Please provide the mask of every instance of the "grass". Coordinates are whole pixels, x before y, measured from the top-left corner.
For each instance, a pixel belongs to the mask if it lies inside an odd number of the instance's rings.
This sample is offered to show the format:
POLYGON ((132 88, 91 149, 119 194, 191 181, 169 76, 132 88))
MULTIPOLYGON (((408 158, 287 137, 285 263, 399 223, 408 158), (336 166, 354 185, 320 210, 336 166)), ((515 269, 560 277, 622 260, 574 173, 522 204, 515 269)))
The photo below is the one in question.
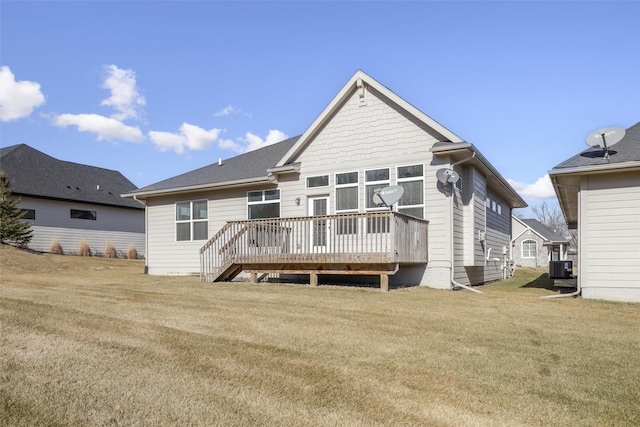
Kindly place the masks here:
POLYGON ((0 294, 0 425, 17 426, 99 425, 103 426, 168 425, 246 426, 265 425, 327 426, 411 426, 640 425, 640 305, 566 298, 547 300, 537 297, 554 293, 540 270, 518 269, 516 278, 484 286, 484 296, 466 291, 449 292, 423 288, 401 289, 386 293, 371 288, 234 283, 204 284, 191 277, 162 277, 143 275, 143 261, 31 254, 2 246, 0 256, 2 288, 0 294))

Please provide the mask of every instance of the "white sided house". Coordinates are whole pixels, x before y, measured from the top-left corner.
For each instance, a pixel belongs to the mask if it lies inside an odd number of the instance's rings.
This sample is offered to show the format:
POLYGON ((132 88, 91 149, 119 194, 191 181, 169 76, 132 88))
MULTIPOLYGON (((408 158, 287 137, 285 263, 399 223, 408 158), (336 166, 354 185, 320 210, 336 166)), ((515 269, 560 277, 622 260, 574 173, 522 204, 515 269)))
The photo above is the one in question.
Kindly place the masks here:
POLYGON ((584 298, 634 302, 640 302, 640 122, 627 129, 622 139, 606 151, 599 147, 592 147, 555 166, 549 173, 569 228, 578 230, 578 288, 584 298))
POLYGON ((512 229, 513 237, 512 246, 514 265, 521 267, 531 267, 535 268, 544 267, 548 267, 550 261, 564 261, 568 259, 568 255, 569 240, 555 232, 545 225, 535 219, 524 219, 512 216, 512 229))
POLYGON ((358 70, 302 135, 171 178, 126 194, 146 202, 148 235, 147 264, 149 274, 199 274, 206 281, 232 280, 238 274, 248 274, 252 281, 265 277, 308 279, 313 286, 320 280, 346 281, 350 278, 378 280, 382 289, 397 285, 423 285, 444 289, 472 286, 500 279, 508 274, 512 208, 526 207, 525 202, 477 149, 414 107, 366 74, 358 70), (402 197, 390 207, 384 206, 376 193, 403 188, 402 197))
POLYGON ((18 207, 27 211, 24 220, 32 223, 33 236, 28 248, 43 252, 50 252, 54 240, 58 241, 65 254, 76 254, 80 252, 81 242, 86 242, 94 255, 104 255, 108 242, 116 249, 118 257, 126 257, 130 246, 135 246, 139 256, 144 256, 145 242, 144 205, 138 201, 122 198, 121 193, 133 191, 138 188, 119 172, 101 168, 58 160, 24 144, 0 148, 0 168, 7 172, 13 195, 20 197, 21 201, 18 207))

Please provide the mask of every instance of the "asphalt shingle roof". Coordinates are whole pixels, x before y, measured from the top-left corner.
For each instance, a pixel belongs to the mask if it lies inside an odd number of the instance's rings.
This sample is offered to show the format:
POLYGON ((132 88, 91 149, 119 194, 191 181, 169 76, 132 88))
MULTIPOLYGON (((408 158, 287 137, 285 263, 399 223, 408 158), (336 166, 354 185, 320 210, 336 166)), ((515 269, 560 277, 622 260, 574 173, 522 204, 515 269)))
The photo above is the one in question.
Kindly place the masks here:
POLYGON ((625 135, 620 142, 609 148, 609 159, 604 159, 604 149, 591 147, 559 164, 552 169, 560 169, 581 167, 596 166, 607 164, 614 164, 618 163, 640 161, 640 121, 626 130, 625 135))
POLYGON ((294 144, 298 140, 298 136, 246 153, 224 160, 220 166, 217 162, 209 165, 144 187, 129 193, 132 194, 182 188, 208 184, 214 184, 237 181, 245 179, 267 177, 267 169, 274 167, 294 144))
POLYGON ((59 160, 43 153, 25 144, 20 144, 12 146, 0 148, 0 168, 7 173, 10 181, 12 193, 17 195, 121 207, 143 209, 144 205, 136 200, 120 197, 121 194, 134 191, 137 187, 123 175, 117 171, 59 160))
POLYGON ((543 237, 546 241, 555 242, 566 242, 567 240, 566 238, 552 230, 548 227, 536 219, 519 219, 524 223, 543 237))

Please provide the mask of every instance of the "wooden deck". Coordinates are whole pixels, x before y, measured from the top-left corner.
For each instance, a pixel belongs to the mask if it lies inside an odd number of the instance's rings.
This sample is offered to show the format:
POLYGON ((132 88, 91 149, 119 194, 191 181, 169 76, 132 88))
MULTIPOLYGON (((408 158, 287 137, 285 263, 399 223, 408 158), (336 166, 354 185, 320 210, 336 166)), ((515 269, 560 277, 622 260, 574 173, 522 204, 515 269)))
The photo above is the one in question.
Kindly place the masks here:
POLYGON ((249 272, 251 279, 255 282, 258 273, 309 274, 310 285, 317 285, 317 274, 370 274, 380 275, 381 289, 388 290, 388 276, 396 273, 401 265, 426 263, 428 259, 427 248, 428 221, 394 212, 378 212, 376 213, 335 215, 309 217, 281 218, 229 222, 201 248, 201 280, 209 282, 231 280, 242 271, 249 272))

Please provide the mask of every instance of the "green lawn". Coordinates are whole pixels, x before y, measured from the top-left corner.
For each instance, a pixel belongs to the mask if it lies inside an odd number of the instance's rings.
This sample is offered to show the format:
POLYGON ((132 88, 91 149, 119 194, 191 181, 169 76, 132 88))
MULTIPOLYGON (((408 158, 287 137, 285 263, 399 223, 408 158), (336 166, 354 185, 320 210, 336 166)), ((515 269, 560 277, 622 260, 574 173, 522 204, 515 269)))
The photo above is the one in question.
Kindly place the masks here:
POLYGON ((508 426, 531 425, 594 426, 640 426, 640 305, 583 300, 579 298, 539 299, 554 293, 541 270, 519 269, 514 279, 483 286, 483 295, 465 291, 441 291, 425 288, 405 288, 386 293, 370 288, 236 283, 204 284, 192 277, 161 277, 144 275, 141 261, 30 254, 2 246, 0 253, 1 272, 0 315, 0 426, 76 426, 189 425, 247 426, 266 425, 309 426, 508 426))

